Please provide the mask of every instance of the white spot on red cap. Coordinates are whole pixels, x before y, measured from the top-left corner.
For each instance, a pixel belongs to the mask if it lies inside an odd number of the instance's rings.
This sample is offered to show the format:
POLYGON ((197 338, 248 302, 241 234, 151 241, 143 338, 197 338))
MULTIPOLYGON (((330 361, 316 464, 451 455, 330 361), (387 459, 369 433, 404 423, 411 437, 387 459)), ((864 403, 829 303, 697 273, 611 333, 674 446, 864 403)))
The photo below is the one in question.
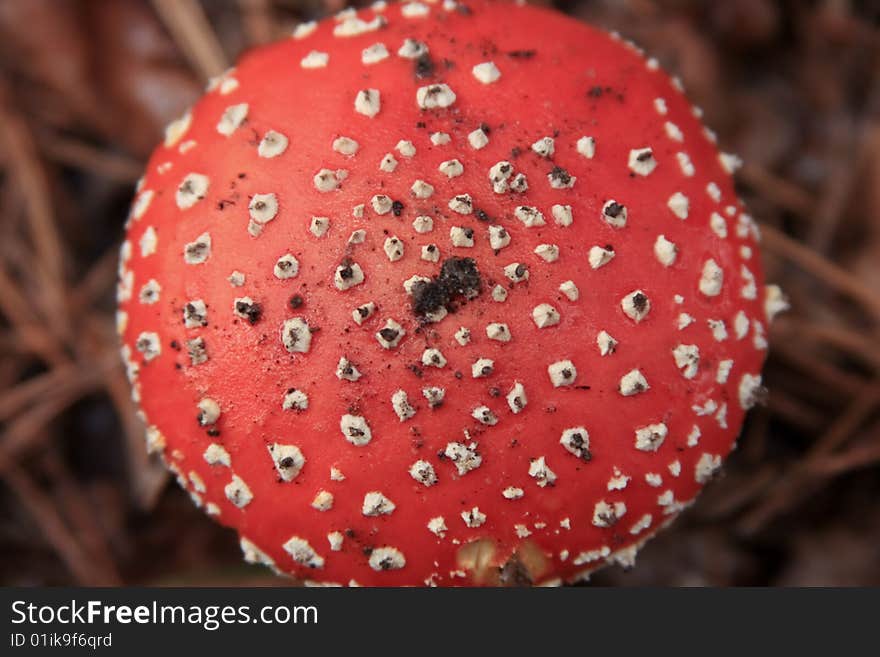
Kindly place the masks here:
POLYGON ((490 142, 487 133, 481 128, 477 128, 468 134, 468 141, 472 148, 479 150, 485 147, 490 142))
POLYGON ((190 128, 192 120, 192 116, 190 112, 186 112, 185 114, 169 123, 164 130, 164 147, 171 148, 177 144, 190 128))
POLYGON ((248 505, 253 499, 253 494, 247 484, 237 475, 233 473, 232 479, 224 488, 224 492, 227 499, 235 506, 241 509, 248 505))
POLYGON ((340 359, 337 365, 335 373, 338 379, 353 382, 358 381, 362 375, 358 369, 353 363, 343 356, 340 359))
POLYGON ((376 339, 383 348, 387 349, 391 349, 396 347, 404 337, 406 333, 402 326, 392 319, 387 319, 385 324, 375 335, 376 339))
POLYGON ((667 239, 662 233, 657 238, 654 244, 654 254, 657 260, 665 267, 670 267, 675 263, 678 253, 678 249, 677 245, 667 239))
POLYGON ((284 321, 281 330, 281 341, 287 351, 291 353, 307 353, 310 349, 312 338, 311 329, 306 320, 300 317, 295 317, 284 321))
POLYGON ((675 192, 668 200, 667 205, 674 215, 680 219, 684 220, 688 218, 689 208, 689 198, 680 192, 675 192))
POLYGON ((427 524, 427 528, 438 537, 443 538, 448 528, 445 523, 445 519, 441 516, 437 516, 430 519, 427 524))
POLYGON ((380 91, 377 89, 361 89, 357 94, 354 103, 355 111, 370 118, 374 117, 380 112, 381 104, 380 91))
POLYGON ((494 225, 489 227, 488 231, 490 247, 494 250, 499 250, 509 245, 511 241, 511 237, 508 231, 503 226, 494 225))
POLYGON ((601 356, 606 356, 615 352, 618 341, 605 331, 603 330, 597 334, 597 345, 601 356))
POLYGON ((341 183, 347 176, 347 172, 343 170, 334 171, 329 169, 323 168, 317 172, 313 178, 313 183, 315 187, 319 192, 326 193, 331 192, 339 188, 341 183))
POLYGON ((708 297, 714 297, 719 295, 723 287, 724 275, 723 271, 714 259, 709 259, 704 263, 700 280, 699 281, 699 289, 701 293, 708 297))
POLYGON ((156 303, 160 300, 161 290, 161 285, 154 279, 150 279, 147 283, 143 285, 139 293, 139 303, 146 305, 152 305, 156 303))
POLYGON ((524 387, 521 382, 516 381, 511 389, 507 394, 506 399, 511 412, 518 414, 524 409, 528 402, 528 399, 524 387))
POLYGON ((416 414, 416 410, 409 402, 407 393, 401 389, 392 394, 391 401, 392 407, 395 413, 401 422, 405 421, 411 418, 416 414))
POLYGON ((406 18, 423 18, 429 14, 432 10, 427 5, 420 2, 407 2, 400 6, 400 15, 406 18))
POLYGON ((275 277, 281 280, 284 280, 296 277, 299 272, 299 263, 295 256, 291 254, 285 254, 278 259, 273 269, 273 273, 275 277))
POLYGON ((493 426, 497 424, 498 418, 491 409, 486 406, 478 406, 471 412, 471 416, 480 423, 489 426, 493 426))
POLYGON ((434 187, 428 183, 422 180, 415 180, 411 187, 411 192, 414 197, 418 199, 428 199, 434 192, 434 187))
POLYGON ((636 322, 640 322, 649 314, 651 307, 651 302, 645 293, 640 290, 637 290, 625 296, 621 301, 621 306, 623 311, 628 317, 636 322))
POLYGON ((184 324, 185 328, 199 328, 207 325, 208 321, 207 316, 207 306, 201 298, 188 301, 185 305, 183 310, 184 324))
POLYGON ((536 227, 545 225, 544 215, 536 208, 529 206, 517 206, 514 211, 515 217, 523 223, 527 227, 536 227))
POLYGON ((325 68, 329 62, 329 53, 312 50, 304 57, 302 59, 300 63, 302 68, 307 69, 325 68))
POLYGON ((135 347, 142 355, 145 362, 150 362, 162 354, 161 343, 158 334, 154 332, 141 332, 135 342, 135 347))
POLYGON ((592 269, 598 269, 611 261, 615 255, 613 248, 597 246, 594 246, 590 248, 588 255, 588 260, 592 269))
POLYGON ((416 94, 416 101, 418 106, 422 109, 429 109, 446 108, 452 105, 456 99, 456 95, 448 85, 444 84, 433 84, 431 85, 419 87, 416 94))
POLYGON ((184 260, 186 264, 195 265, 204 263, 210 258, 211 254, 212 241, 209 233, 205 232, 198 237, 192 242, 186 244, 184 248, 184 260))
POLYGON ((232 135, 242 124, 247 118, 249 107, 247 103, 242 103, 230 106, 225 109, 216 127, 218 133, 227 137, 232 135))
POLYGON ((407 37, 397 52, 399 56, 408 59, 417 59, 429 53, 428 46, 422 42, 407 37))
POLYGON ((714 339, 719 342, 727 340, 728 334, 725 322, 723 320, 713 319, 708 319, 707 322, 714 339))
POLYGON ((340 420, 340 430, 345 438, 351 443, 357 446, 363 446, 369 443, 372 438, 371 430, 364 417, 350 414, 344 414, 340 420))
POLYGON ((762 378, 760 374, 754 374, 746 373, 741 377, 738 389, 738 396, 740 405, 744 410, 748 410, 764 398, 766 391, 762 385, 762 378))
POLYGON ((384 242, 383 249, 390 262, 395 262, 404 257, 404 244, 397 236, 389 236, 384 242))
POLYGON ((735 154, 725 153, 723 152, 718 154, 718 160, 725 172, 732 175, 742 166, 743 162, 741 158, 735 154))
POLYGON ((714 211, 710 216, 710 227, 713 233, 720 238, 723 239, 727 238, 728 233, 726 220, 721 215, 714 211))
POLYGON ((387 25, 387 20, 382 16, 375 16, 371 21, 366 21, 354 15, 350 15, 345 17, 341 22, 334 26, 333 31, 333 36, 342 38, 359 36, 363 34, 376 31, 387 25))
POLYGON ((363 48, 361 60, 364 65, 370 65, 375 64, 389 57, 389 53, 386 47, 383 43, 376 43, 364 49, 363 48))
POLYGON ((457 226, 450 227, 450 238, 451 242, 454 247, 460 247, 469 248, 474 246, 474 231, 471 227, 457 226))
POLYGON ((278 474, 284 482, 290 482, 298 476, 302 469, 305 463, 305 459, 299 447, 291 444, 273 443, 267 446, 268 451, 278 474))
POLYGON ((556 474, 548 467, 544 455, 530 460, 530 464, 528 469, 528 473, 536 482, 538 486, 542 488, 555 485, 557 478, 556 474))
POLYGON ((374 548, 370 554, 368 562, 371 568, 375 571, 397 570, 405 567, 406 561, 404 554, 399 550, 393 547, 384 547, 374 548))
POLYGON ((612 527, 626 513, 627 509, 625 502, 619 502, 609 503, 604 500, 601 500, 595 504, 592 520, 592 524, 598 527, 605 528, 612 527))
POLYGON ((472 509, 461 512, 461 516, 466 526, 470 528, 476 528, 482 526, 485 522, 487 518, 486 514, 481 512, 478 507, 473 507, 472 509))
MULTIPOLYGON (((149 208, 155 195, 153 190, 148 189, 140 192, 136 197, 132 205, 130 216, 132 220, 136 221, 142 218, 149 208)), ((201 190, 203 196, 208 186, 206 177, 199 174, 190 174, 185 178, 178 191, 178 195, 189 180, 197 176, 190 184, 190 188, 183 191, 188 192, 192 188, 193 192, 199 182, 204 182, 204 189, 201 190)), ((185 209, 181 204, 179 198, 177 202, 180 209, 185 209)), ((188 195, 184 197, 185 202, 191 199, 188 195)), ((190 205, 191 206, 198 198, 195 198, 190 205)))
POLYGON ((494 62, 488 61, 473 66, 472 71, 473 76, 480 82, 484 84, 490 84, 497 81, 502 74, 494 62))
POLYGON ((440 172, 447 176, 449 178, 460 176, 464 170, 463 166, 459 160, 453 159, 441 163, 438 168, 440 172))
POLYGON ((726 384, 728 380, 730 372, 734 364, 734 359, 725 359, 718 362, 715 380, 720 385, 726 384))
POLYGON ((435 244, 428 244, 422 246, 421 251, 421 259, 425 261, 432 262, 438 262, 440 257, 440 251, 439 247, 435 244))
POLYGON ((757 289, 755 277, 746 265, 742 265, 741 268, 740 273, 743 284, 739 295, 744 299, 749 300, 755 300, 757 297, 757 289))
POLYGON ((642 532, 650 527, 652 522, 652 514, 644 514, 638 521, 631 526, 629 531, 631 535, 636 535, 642 532))
POLYGON ((720 455, 714 455, 707 453, 703 453, 696 464, 694 473, 696 482, 702 485, 709 481, 721 467, 721 459, 720 455))
POLYGON ((486 334, 489 339, 501 342, 509 342, 511 339, 511 335, 510 330, 507 324, 494 322, 487 325, 486 328, 486 334))
POLYGON ((674 348, 672 352, 676 367, 681 371, 683 377, 687 379, 693 379, 698 372, 700 360, 700 352, 697 345, 691 345, 679 344, 674 348))
POLYGON ((548 158, 555 154, 555 142, 553 138, 548 136, 546 136, 537 140, 531 145, 531 149, 537 154, 542 157, 548 158))
POLYGON ((359 143, 355 140, 345 136, 340 136, 333 140, 332 146, 333 150, 341 154, 348 156, 352 156, 356 154, 359 149, 359 143))
POLYGON ((687 153, 683 152, 678 152, 676 155, 682 174, 686 177, 693 177, 695 174, 695 168, 691 161, 691 160, 687 153))
POLYGON ((555 362, 548 366, 548 373, 550 380, 554 387, 560 387, 573 385, 577 377, 577 370, 573 363, 569 360, 563 360, 555 362))
POLYGON ((579 298, 579 290, 576 284, 571 280, 567 280, 559 285, 558 289, 569 301, 576 302, 579 298))
POLYGON ((656 452, 663 443, 668 433, 668 429, 665 423, 655 423, 636 429, 635 434, 635 447, 639 450, 656 452))
POLYGON ((459 214, 466 215, 473 213, 473 202, 471 196, 468 194, 459 194, 450 199, 448 206, 450 209, 459 214))
POLYGON ((471 365, 472 375, 473 378, 481 378, 486 377, 492 374, 494 370, 494 362, 492 359, 484 358, 479 358, 471 365))
POLYGON ((279 156, 285 152, 289 144, 289 139, 283 134, 274 130, 268 130, 264 135, 258 146, 258 156, 269 159, 279 156))
POLYGON ((788 299, 778 285, 767 285, 765 288, 764 308, 767 321, 772 322, 778 314, 789 310, 790 304, 788 299))
POLYGON ((339 531, 328 532, 327 536, 328 542, 330 546, 331 551, 341 551, 343 546, 344 538, 344 534, 339 531))
POLYGON ((416 481, 427 487, 435 485, 438 481, 437 476, 432 464, 424 460, 418 460, 410 467, 409 472, 410 476, 416 481))
POLYGON ((358 307, 352 311, 352 319, 359 325, 363 324, 363 322, 369 319, 375 312, 377 307, 374 302, 369 302, 358 307))
POLYGON ((644 375, 638 369, 634 369, 621 377, 619 385, 619 391, 622 396, 632 396, 647 391, 650 387, 644 375))
POLYGON ((228 467, 231 467, 231 458, 228 452, 223 446, 216 443, 211 443, 205 450, 203 454, 203 459, 210 465, 220 465, 228 467))
POLYGON ((290 555, 294 562, 299 565, 314 569, 318 569, 323 568, 325 561, 312 547, 308 541, 298 536, 292 536, 283 545, 283 549, 290 555))
POLYGON ((589 449, 590 442, 589 439, 589 434, 585 427, 580 426, 565 429, 562 433, 559 441, 566 451, 579 458, 588 461, 592 458, 589 449))
POLYGON ((433 220, 430 216, 420 215, 415 218, 412 223, 414 231, 420 234, 424 234, 433 231, 433 220))
POLYGON ((546 302, 534 307, 532 311, 532 317, 535 324, 538 328, 545 328, 559 324, 560 318, 559 312, 552 306, 546 302))
POLYGON ((445 457, 454 463, 459 475, 464 475, 480 466, 482 462, 482 456, 477 452, 476 443, 471 443, 467 445, 459 442, 451 442, 446 445, 444 452, 445 457))
POLYGON ((616 228, 622 228, 626 225, 628 213, 625 205, 621 204, 614 200, 610 199, 604 203, 601 214, 603 220, 610 225, 616 228))
MULTIPOLYGON (((207 193, 209 186, 209 180, 206 175, 195 173, 191 173, 186 175, 176 190, 175 199, 178 208, 183 210, 191 208, 196 203, 204 198, 207 193)), ((152 197, 152 193, 145 197, 147 201, 141 201, 142 195, 138 200, 142 203, 149 205, 149 201, 152 197)), ((134 208, 142 214, 146 211, 146 207, 136 205, 134 208)))
POLYGON ((540 244, 532 251, 546 262, 550 263, 558 260, 560 251, 558 246, 554 244, 540 244))
POLYGON ((379 491, 370 491, 365 494, 362 506, 362 515, 370 517, 384 515, 389 515, 396 509, 396 505, 392 501, 379 491))
POLYGON ((566 227, 571 225, 573 220, 572 213, 572 209, 570 205, 564 205, 556 204, 551 207, 551 213, 554 218, 555 223, 560 226, 566 227))
POLYGON ((706 186, 706 191, 710 198, 716 203, 720 203, 722 195, 720 188, 717 183, 713 182, 709 182, 706 186))
POLYGON ((652 148, 647 147, 630 150, 628 164, 631 171, 641 176, 647 176, 651 174, 657 166, 657 162, 654 156, 652 148))
POLYGON ((327 232, 330 226, 330 218, 313 216, 310 222, 309 231, 316 237, 323 237, 327 232))
POLYGON ((297 25, 293 30, 292 35, 294 39, 301 40, 312 34, 317 28, 317 21, 308 21, 297 25))
POLYGON ((445 389, 437 386, 430 386, 422 389, 422 394, 428 402, 432 409, 441 405, 445 397, 445 389))
POLYGON ((407 140, 401 140, 396 144, 395 148, 403 157, 408 158, 413 158, 416 154, 416 149, 414 145, 411 141, 407 140))
POLYGON ((304 392, 295 388, 289 388, 282 399, 282 410, 303 411, 308 410, 309 400, 307 394, 304 392))
POLYGON ((576 142, 576 149, 579 154, 588 159, 592 159, 595 155, 596 149, 596 141, 594 137, 590 136, 583 136, 576 142))
POLYGON ((344 291, 363 283, 365 279, 364 273, 359 264, 353 262, 349 262, 339 265, 336 269, 334 275, 334 285, 339 291, 344 291))

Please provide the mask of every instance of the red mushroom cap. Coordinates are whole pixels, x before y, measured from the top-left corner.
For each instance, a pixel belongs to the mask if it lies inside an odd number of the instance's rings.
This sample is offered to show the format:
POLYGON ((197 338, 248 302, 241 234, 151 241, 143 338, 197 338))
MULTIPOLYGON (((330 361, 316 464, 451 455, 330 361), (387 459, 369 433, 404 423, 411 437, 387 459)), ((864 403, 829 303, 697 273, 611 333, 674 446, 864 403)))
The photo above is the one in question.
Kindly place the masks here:
POLYGON ((287 40, 254 50, 213 85, 189 114, 172 124, 151 159, 132 209, 120 271, 119 330, 135 395, 148 425, 148 442, 207 513, 239 532, 245 557, 309 581, 369 585, 545 583, 573 580, 608 562, 631 563, 638 547, 690 503, 733 446, 745 412, 760 396, 766 314, 784 305, 776 290, 765 295, 754 225, 736 198, 730 172, 736 158, 720 154, 679 87, 634 47, 558 13, 528 6, 473 0, 466 3, 381 5, 301 27, 287 40))

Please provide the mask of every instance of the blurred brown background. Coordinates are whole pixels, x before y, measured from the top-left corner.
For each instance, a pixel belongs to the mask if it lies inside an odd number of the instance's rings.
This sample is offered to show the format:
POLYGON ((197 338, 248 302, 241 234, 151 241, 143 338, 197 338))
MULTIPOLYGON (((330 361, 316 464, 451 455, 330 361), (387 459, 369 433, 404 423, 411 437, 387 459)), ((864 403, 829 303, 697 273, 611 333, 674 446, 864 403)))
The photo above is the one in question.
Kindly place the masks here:
MULTIPOLYGON (((282 581, 242 563, 235 536, 203 517, 157 464, 147 459, 118 356, 113 321, 116 254, 135 181, 163 126, 197 98, 209 76, 222 72, 244 48, 288 34, 295 23, 340 10, 341 0, 0 0, 0 584, 278 584, 282 581)), ((724 474, 674 526, 644 549, 634 570, 607 569, 592 582, 619 585, 880 585, 880 152, 880 1, 876 0, 564 0, 554 3, 564 11, 635 39, 683 81, 725 151, 738 152, 748 163, 737 175, 740 192, 763 227, 767 279, 782 284, 794 308, 772 327, 767 406, 754 410, 724 474)))

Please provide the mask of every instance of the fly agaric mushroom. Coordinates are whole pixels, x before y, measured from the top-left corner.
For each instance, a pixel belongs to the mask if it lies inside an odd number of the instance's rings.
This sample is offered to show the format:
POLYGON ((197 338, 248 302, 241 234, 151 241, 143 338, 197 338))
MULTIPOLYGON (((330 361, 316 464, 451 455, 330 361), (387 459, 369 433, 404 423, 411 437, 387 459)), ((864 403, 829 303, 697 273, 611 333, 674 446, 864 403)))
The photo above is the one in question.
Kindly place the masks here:
POLYGON ((691 503, 734 445, 745 411, 761 398, 766 321, 786 305, 777 288, 764 288, 755 225, 735 196, 731 175, 736 159, 720 152, 678 86, 632 45, 548 10, 496 2, 384 4, 298 27, 288 40, 252 51, 211 86, 195 108, 170 126, 150 161, 131 211, 120 269, 118 327, 135 399, 140 405, 150 449, 159 453, 198 506, 239 533, 245 558, 309 582, 369 585, 543 584, 577 580, 606 563, 631 564, 640 545, 691 503))

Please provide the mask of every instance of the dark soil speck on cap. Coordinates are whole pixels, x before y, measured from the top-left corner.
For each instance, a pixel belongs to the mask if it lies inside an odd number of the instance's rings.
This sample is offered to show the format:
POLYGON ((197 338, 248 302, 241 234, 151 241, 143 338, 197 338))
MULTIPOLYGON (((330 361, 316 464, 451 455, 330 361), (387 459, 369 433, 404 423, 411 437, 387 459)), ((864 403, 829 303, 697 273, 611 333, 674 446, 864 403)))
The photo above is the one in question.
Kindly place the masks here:
POLYGON ((417 282, 412 288, 412 305, 414 314, 419 317, 425 317, 445 307, 450 313, 455 311, 454 303, 458 298, 472 299, 481 292, 482 284, 479 271, 474 260, 470 258, 464 258, 452 257, 445 260, 441 268, 440 274, 430 282, 417 282))

